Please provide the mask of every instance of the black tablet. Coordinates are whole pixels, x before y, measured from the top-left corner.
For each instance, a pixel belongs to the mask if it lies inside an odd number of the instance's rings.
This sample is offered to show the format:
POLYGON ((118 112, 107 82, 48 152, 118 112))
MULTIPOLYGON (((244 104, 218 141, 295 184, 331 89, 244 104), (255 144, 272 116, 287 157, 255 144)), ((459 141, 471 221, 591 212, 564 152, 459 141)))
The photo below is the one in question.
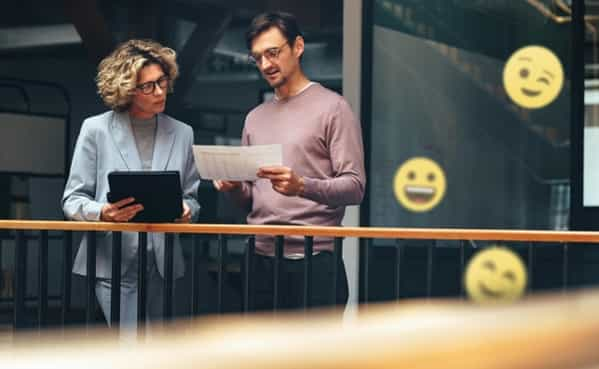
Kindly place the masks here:
POLYGON ((171 222, 180 217, 183 211, 182 204, 182 194, 179 171, 113 171, 108 174, 108 179, 110 191, 107 196, 110 204, 128 197, 135 197, 135 203, 141 203, 145 208, 130 221, 135 222, 171 222))

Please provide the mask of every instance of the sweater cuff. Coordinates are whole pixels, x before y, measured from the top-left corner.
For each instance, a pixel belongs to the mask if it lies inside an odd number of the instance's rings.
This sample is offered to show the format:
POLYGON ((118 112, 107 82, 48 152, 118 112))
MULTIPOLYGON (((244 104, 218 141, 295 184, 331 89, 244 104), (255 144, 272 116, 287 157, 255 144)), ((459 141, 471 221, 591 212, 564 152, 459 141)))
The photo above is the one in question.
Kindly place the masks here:
POLYGON ((304 197, 308 199, 314 199, 315 196, 317 192, 317 179, 307 177, 303 177, 304 185, 304 189, 302 194, 301 197, 304 197))

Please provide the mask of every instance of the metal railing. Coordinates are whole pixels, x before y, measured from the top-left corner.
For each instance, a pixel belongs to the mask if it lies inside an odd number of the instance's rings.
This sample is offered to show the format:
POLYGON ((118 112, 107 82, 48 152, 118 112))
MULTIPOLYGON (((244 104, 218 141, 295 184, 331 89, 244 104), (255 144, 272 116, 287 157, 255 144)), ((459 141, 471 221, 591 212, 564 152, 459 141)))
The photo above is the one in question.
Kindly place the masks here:
MULTIPOLYGON (((142 323, 148 319, 145 309, 147 296, 146 273, 148 233, 165 233, 164 283, 163 318, 168 321, 173 318, 173 242, 175 234, 192 235, 194 241, 191 250, 191 315, 198 314, 201 292, 198 284, 203 243, 201 238, 217 236, 218 244, 216 263, 218 290, 216 301, 217 313, 223 313, 224 291, 228 253, 227 240, 233 235, 247 235, 248 240, 240 263, 244 263, 243 273, 242 312, 249 312, 252 306, 252 280, 251 265, 255 249, 254 237, 261 235, 275 236, 275 250, 273 274, 273 312, 280 308, 280 278, 285 236, 304 236, 304 255, 312 255, 314 237, 329 237, 334 240, 333 261, 330 268, 335 272, 342 253, 343 238, 354 237, 362 240, 362 267, 360 271, 365 287, 361 303, 369 303, 369 284, 371 243, 373 239, 386 239, 395 240, 394 297, 400 299, 405 246, 401 240, 428 240, 423 245, 426 249, 426 296, 431 298, 435 276, 435 254, 438 242, 442 240, 459 240, 459 270, 462 275, 467 262, 467 250, 471 242, 484 241, 507 242, 526 242, 529 273, 534 267, 534 256, 537 247, 546 243, 560 246, 563 257, 561 265, 562 289, 569 286, 569 246, 574 243, 599 243, 599 232, 513 231, 499 230, 426 229, 355 227, 322 227, 266 226, 204 224, 161 224, 6 220, 0 222, 0 230, 14 232, 15 242, 14 263, 15 267, 13 323, 14 329, 33 328, 43 329, 47 324, 48 304, 48 253, 62 252, 65 261, 62 266, 61 307, 61 325, 68 324, 72 290, 71 279, 73 236, 74 232, 82 232, 88 237, 87 268, 85 300, 85 322, 89 326, 95 323, 96 245, 96 232, 112 232, 112 272, 112 286, 120 286, 121 276, 121 232, 137 232, 139 236, 139 266, 138 321, 142 323), (38 278, 37 311, 37 325, 27 318, 25 289, 28 278, 38 278), (27 240, 37 239, 39 250, 37 277, 27 273, 27 240), (54 239, 56 231, 62 232, 62 250, 50 250, 48 244, 50 231, 54 239)), ((303 309, 310 308, 312 289, 312 257, 304 257, 303 309)), ((120 319, 120 290, 114 287, 111 291, 111 326, 118 326, 120 319)), ((330 287, 331 301, 334 305, 338 280, 334 277, 330 287)), ((464 295, 463 287, 457 295, 464 295)), ((142 332, 146 324, 140 324, 142 332)), ((0 243, 0 256, 3 249, 0 243)))

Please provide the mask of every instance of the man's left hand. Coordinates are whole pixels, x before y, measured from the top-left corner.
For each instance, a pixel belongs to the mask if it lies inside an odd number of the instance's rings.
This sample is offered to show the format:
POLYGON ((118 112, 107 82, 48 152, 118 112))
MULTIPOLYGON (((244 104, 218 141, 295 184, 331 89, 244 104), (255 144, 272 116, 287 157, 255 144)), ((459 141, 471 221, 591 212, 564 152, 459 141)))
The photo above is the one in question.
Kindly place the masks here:
POLYGON ((183 212, 180 218, 176 219, 175 222, 178 223, 190 223, 191 219, 191 211, 189 207, 183 200, 183 212))
POLYGON ((259 178, 269 179, 271 181, 272 187, 275 191, 287 196, 298 196, 303 194, 304 190, 304 181, 302 177, 293 172, 291 168, 280 166, 272 166, 260 168, 257 174, 259 178))

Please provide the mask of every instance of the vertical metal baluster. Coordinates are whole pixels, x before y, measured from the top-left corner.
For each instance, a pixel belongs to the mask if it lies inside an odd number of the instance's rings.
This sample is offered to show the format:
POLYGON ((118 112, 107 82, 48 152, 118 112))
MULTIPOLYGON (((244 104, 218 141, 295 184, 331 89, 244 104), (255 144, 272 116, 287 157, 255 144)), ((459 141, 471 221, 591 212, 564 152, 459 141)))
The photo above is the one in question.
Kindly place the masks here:
POLYGON ((564 292, 567 290, 569 282, 569 244, 567 243, 563 243, 562 250, 563 248, 563 254, 562 275, 562 289, 564 292))
POLYGON ((86 231, 87 243, 87 258, 86 262, 87 270, 87 275, 86 280, 87 284, 86 309, 86 326, 89 328, 95 320, 95 295, 96 273, 96 235, 95 231, 86 231))
POLYGON ((111 327, 116 330, 119 330, 120 320, 121 280, 121 266, 122 252, 121 254, 122 246, 122 233, 114 231, 112 237, 112 258, 111 281, 111 300, 110 315, 111 327))
POLYGON ((399 300, 401 296, 401 276, 403 257, 404 248, 403 241, 398 239, 394 242, 396 243, 395 248, 395 300, 399 300))
POLYGON ((65 327, 68 322, 68 318, 70 310, 71 292, 72 254, 73 235, 72 231, 63 231, 63 259, 62 282, 62 304, 61 321, 63 328, 65 327))
POLYGON ((226 280, 226 273, 227 253, 228 255, 227 246, 227 240, 226 235, 220 234, 219 235, 218 263, 218 284, 217 307, 217 313, 221 314, 223 312, 224 304, 224 284, 226 280))
POLYGON ((431 245, 427 246, 427 269, 426 290, 427 298, 431 298, 433 293, 433 287, 434 265, 434 260, 436 245, 437 244, 436 240, 433 240, 431 245))
POLYGON ((313 242, 314 241, 313 236, 304 236, 304 257, 303 294, 303 310, 305 311, 311 306, 312 292, 312 264, 313 242))
POLYGON ((460 240, 460 278, 460 297, 465 300, 465 277, 464 272, 465 274, 466 248, 466 243, 468 243, 464 240, 460 240))
POLYGON ((43 229, 40 233, 40 238, 38 264, 39 269, 38 278, 38 329, 41 330, 47 323, 48 297, 48 231, 43 229))
POLYGON ((173 275, 174 261, 174 234, 170 233, 165 233, 165 245, 164 270, 165 272, 163 288, 164 292, 163 305, 163 317, 165 321, 171 320, 173 315, 173 283, 174 279, 173 275))
POLYGON ((199 313, 200 295, 200 274, 201 252, 202 240, 200 236, 196 234, 193 235, 193 240, 191 260, 191 272, 192 276, 191 287, 191 310, 190 315, 193 317, 199 313))
POLYGON ((338 286, 338 272, 340 263, 342 263, 342 251, 343 237, 335 237, 334 241, 333 260, 332 271, 333 275, 333 279, 331 295, 333 306, 338 304, 337 296, 338 286))
POLYGON ((253 284, 251 280, 253 277, 253 258, 255 251, 255 236, 250 236, 247 241, 247 246, 245 258, 244 283, 244 312, 249 312, 252 308, 252 304, 253 294, 252 292, 253 284))
POLYGON ((363 273, 364 277, 364 303, 366 306, 369 302, 369 297, 370 288, 369 290, 370 280, 370 250, 372 246, 372 239, 369 238, 364 240, 364 249, 363 251, 364 259, 363 263, 364 269, 363 273))
POLYGON ((148 234, 145 232, 138 232, 138 287, 137 310, 137 328, 138 338, 143 339, 145 336, 146 331, 147 313, 146 309, 147 301, 147 274, 148 234))
POLYGON ((14 299, 14 329, 18 330, 25 327, 25 307, 26 285, 26 280, 27 244, 23 230, 16 231, 15 254, 14 252, 15 258, 14 299))
POLYGON ((279 309, 281 302, 281 283, 282 285, 281 275, 284 252, 284 236, 275 236, 275 256, 273 272, 273 311, 275 312, 279 309))
POLYGON ((534 286, 534 244, 531 242, 529 242, 528 249, 527 267, 528 269, 529 282, 527 288, 527 292, 531 292, 533 290, 534 286))

